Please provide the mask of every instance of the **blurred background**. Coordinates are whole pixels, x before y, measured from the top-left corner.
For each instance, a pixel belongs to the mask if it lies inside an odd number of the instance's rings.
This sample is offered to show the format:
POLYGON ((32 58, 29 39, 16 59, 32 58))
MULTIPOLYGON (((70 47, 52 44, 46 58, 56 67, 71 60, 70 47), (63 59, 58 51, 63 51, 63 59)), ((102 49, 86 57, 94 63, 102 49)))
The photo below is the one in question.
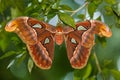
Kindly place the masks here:
MULTIPOLYGON (((120 0, 0 0, 0 80, 16 80, 14 79, 21 80, 120 80, 120 0), (91 54, 87 65, 85 68, 78 70, 72 68, 67 57, 66 49, 65 44, 60 45, 62 46, 55 45, 55 50, 53 64, 50 70, 42 70, 35 66, 29 55, 29 53, 26 47, 26 46, 21 40, 15 33, 12 33, 6 32, 4 28, 7 23, 11 20, 17 17, 22 16, 27 16, 35 18, 46 22, 55 26, 56 25, 59 18, 59 16, 58 16, 60 12, 63 12, 71 17, 71 14, 76 13, 72 16, 72 17, 75 21, 75 22, 87 20, 96 19, 101 21, 108 25, 109 27, 112 31, 112 37, 108 38, 103 38, 96 36, 95 37, 95 41, 96 43, 91 52, 91 54), (85 6, 81 9, 75 13, 75 12, 79 7, 83 6, 85 6), (88 3, 87 5, 83 5, 87 2, 88 3), (96 60, 99 64, 96 65, 96 60), (95 57, 95 53, 96 55, 98 57, 95 57)), ((65 20, 69 23, 68 19, 65 20)))

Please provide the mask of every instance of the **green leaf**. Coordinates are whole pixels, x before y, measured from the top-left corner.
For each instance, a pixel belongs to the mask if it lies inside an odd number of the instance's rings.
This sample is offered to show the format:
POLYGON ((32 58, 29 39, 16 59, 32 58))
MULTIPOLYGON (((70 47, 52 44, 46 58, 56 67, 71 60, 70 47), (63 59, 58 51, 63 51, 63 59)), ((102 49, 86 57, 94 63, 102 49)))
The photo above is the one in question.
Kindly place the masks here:
POLYGON ((11 2, 11 0, 9 0, 9 2, 6 0, 0 0, 0 13, 4 13, 2 12, 9 7, 11 2))
POLYGON ((11 15, 13 19, 17 17, 22 15, 22 14, 21 10, 20 12, 18 8, 11 8, 11 15))
POLYGON ((94 13, 97 7, 96 7, 94 3, 90 3, 88 6, 88 12, 91 18, 93 18, 94 13))
POLYGON ((104 0, 109 4, 115 4, 116 2, 116 0, 104 0))
POLYGON ((88 79, 86 80, 96 80, 96 78, 97 77, 93 76, 88 79))
POLYGON ((10 51, 4 54, 4 55, 0 57, 0 59, 3 59, 11 56, 17 53, 14 51, 10 51))
POLYGON ((102 21, 101 20, 101 16, 99 16, 96 20, 102 21))
POLYGON ((101 80, 102 79, 108 80, 108 79, 110 76, 110 69, 106 67, 103 67, 102 70, 102 72, 97 74, 97 78, 101 80))
POLYGON ((17 56, 16 57, 17 65, 20 65, 25 59, 27 55, 26 56, 26 51, 23 51, 22 53, 17 56))
POLYGON ((103 1, 101 0, 93 0, 93 4, 94 2, 97 6, 98 5, 103 1))
POLYGON ((85 18, 85 15, 83 14, 79 14, 78 17, 79 18, 82 20, 86 19, 85 18))
MULTIPOLYGON (((117 22, 120 25, 120 17, 117 22)), ((119 26, 120 27, 120 26, 119 26)))
POLYGON ((104 59, 103 64, 102 66, 110 69, 111 68, 112 68, 114 67, 110 65, 113 65, 113 61, 111 60, 105 60, 104 59))
POLYGON ((60 5, 61 9, 63 10, 67 10, 71 11, 73 9, 67 5, 60 5))
POLYGON ((10 36, 9 38, 10 35, 5 32, 1 29, 0 34, 0 48, 4 53, 7 48, 10 42, 10 36))
POLYGON ((11 67, 15 62, 15 59, 14 59, 8 64, 7 69, 11 67))
POLYGON ((59 4, 60 3, 56 2, 52 5, 52 9, 59 9, 59 4))
POLYGON ((103 47, 107 46, 106 45, 106 39, 107 38, 103 37, 96 36, 97 40, 96 38, 96 42, 100 42, 103 47))
POLYGON ((115 79, 116 80, 120 80, 120 71, 114 70, 115 69, 111 70, 112 74, 115 79))
POLYGON ((31 73, 32 70, 34 65, 33 60, 30 58, 29 57, 28 64, 28 71, 31 73))
POLYGON ((27 75, 28 71, 26 65, 25 61, 24 63, 23 61, 22 63, 18 65, 17 61, 15 60, 14 64, 9 68, 12 74, 13 75, 18 78, 23 79, 24 78, 26 80, 27 75))
POLYGON ((73 18, 69 15, 64 13, 59 13, 59 17, 61 20, 62 21, 66 24, 74 28, 75 28, 75 22, 73 18))
POLYGON ((91 64, 87 63, 89 64, 84 68, 80 70, 75 70, 74 73, 74 80, 85 80, 89 77, 92 70, 91 64))
POLYGON ((105 6, 105 10, 107 15, 112 15, 113 12, 111 7, 109 6, 105 6))
POLYGON ((114 4, 112 8, 115 13, 119 16, 120 16, 120 2, 115 4, 114 4))

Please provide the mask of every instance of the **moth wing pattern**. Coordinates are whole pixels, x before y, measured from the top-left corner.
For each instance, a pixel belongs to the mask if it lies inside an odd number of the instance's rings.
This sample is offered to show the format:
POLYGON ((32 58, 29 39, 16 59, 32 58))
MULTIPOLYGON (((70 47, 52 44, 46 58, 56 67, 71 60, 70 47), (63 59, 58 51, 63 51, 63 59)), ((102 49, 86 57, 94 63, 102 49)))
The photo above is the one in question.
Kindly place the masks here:
POLYGON ((86 66, 87 63, 90 55, 91 50, 95 43, 94 40, 94 35, 96 34, 102 37, 105 36, 105 37, 109 37, 113 34, 112 33, 108 27, 109 26, 107 26, 103 23, 99 21, 95 20, 92 20, 88 21, 79 22, 76 24, 76 28, 75 30, 70 32, 71 33, 66 34, 66 43, 67 51, 68 59, 69 59, 71 64, 73 68, 78 69, 80 69, 86 66))
POLYGON ((52 26, 48 24, 41 21, 37 21, 39 20, 33 18, 29 18, 28 21, 28 25, 29 25, 36 31, 37 35, 37 37, 38 43, 34 45, 27 45, 29 52, 30 50, 30 55, 31 55, 34 61, 37 66, 43 69, 49 69, 51 67, 53 58, 54 56, 54 36, 55 28, 52 26))
POLYGON ((65 41, 66 45, 68 58, 73 68, 78 69, 80 69, 86 66, 87 63, 90 55, 91 50, 95 43, 94 40, 94 35, 96 34, 100 36, 101 37, 111 37, 112 35, 112 33, 108 26, 101 22, 102 21, 93 20, 89 20, 81 22, 76 23, 76 28, 74 29, 70 27, 63 27, 55 28, 55 27, 44 22, 33 18, 27 17, 19 17, 11 21, 5 26, 5 30, 9 32, 14 32, 18 34, 18 35, 23 41, 26 45, 30 54, 30 55, 37 66, 42 69, 47 69, 51 68, 52 62, 54 55, 54 45, 55 41, 58 43, 62 44, 63 40, 61 37, 64 36, 65 41), (59 35, 60 37, 57 36, 59 35))
POLYGON ((19 36, 27 46, 27 47, 32 58, 35 63, 39 68, 44 69, 48 69, 50 68, 52 64, 52 60, 54 55, 54 37, 53 39, 55 29, 54 27, 48 24, 33 18, 25 17, 19 17, 13 20, 9 23, 7 24, 5 28, 7 30, 5 31, 13 32, 17 33, 19 36))
POLYGON ((90 24, 90 22, 88 21, 83 21, 85 22, 80 22, 76 24, 76 29, 75 30, 70 32, 71 33, 66 34, 66 43, 67 51, 68 59, 69 59, 71 64, 73 68, 77 69, 81 69, 82 68, 87 64, 88 58, 90 54, 91 47, 89 48, 86 47, 82 45, 83 39, 82 41, 82 37, 84 33, 85 32, 91 27, 90 24), (79 26, 81 28, 79 31, 79 26))

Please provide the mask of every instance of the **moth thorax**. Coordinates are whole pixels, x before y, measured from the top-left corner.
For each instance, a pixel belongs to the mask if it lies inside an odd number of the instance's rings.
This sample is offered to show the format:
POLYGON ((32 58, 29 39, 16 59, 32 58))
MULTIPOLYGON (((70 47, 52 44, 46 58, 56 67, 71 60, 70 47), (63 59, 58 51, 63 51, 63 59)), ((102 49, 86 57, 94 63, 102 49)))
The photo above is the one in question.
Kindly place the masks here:
POLYGON ((63 42, 64 41, 63 36, 62 34, 56 34, 55 37, 56 44, 61 45, 63 42))

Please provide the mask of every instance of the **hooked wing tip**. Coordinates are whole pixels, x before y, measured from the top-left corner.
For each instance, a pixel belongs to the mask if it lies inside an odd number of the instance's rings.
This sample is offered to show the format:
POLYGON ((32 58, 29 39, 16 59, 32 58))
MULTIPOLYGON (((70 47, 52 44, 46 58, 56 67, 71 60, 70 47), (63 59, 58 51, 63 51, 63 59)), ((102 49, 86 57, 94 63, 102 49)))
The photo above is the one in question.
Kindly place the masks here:
POLYGON ((101 37, 105 36, 106 37, 111 37, 112 36, 112 32, 108 26, 104 23, 100 21, 96 20, 91 20, 91 25, 92 23, 95 27, 96 25, 96 33, 101 37))
POLYGON ((9 32, 11 32, 15 31, 18 26, 18 22, 21 20, 27 19, 29 17, 19 17, 11 21, 5 26, 5 30, 9 32))
POLYGON ((113 36, 112 35, 112 32, 107 25, 106 27, 104 26, 102 26, 100 31, 102 36, 109 37, 113 36))
POLYGON ((11 21, 5 26, 5 30, 9 32, 11 32, 15 31, 15 30, 17 27, 17 25, 15 21, 11 21))

